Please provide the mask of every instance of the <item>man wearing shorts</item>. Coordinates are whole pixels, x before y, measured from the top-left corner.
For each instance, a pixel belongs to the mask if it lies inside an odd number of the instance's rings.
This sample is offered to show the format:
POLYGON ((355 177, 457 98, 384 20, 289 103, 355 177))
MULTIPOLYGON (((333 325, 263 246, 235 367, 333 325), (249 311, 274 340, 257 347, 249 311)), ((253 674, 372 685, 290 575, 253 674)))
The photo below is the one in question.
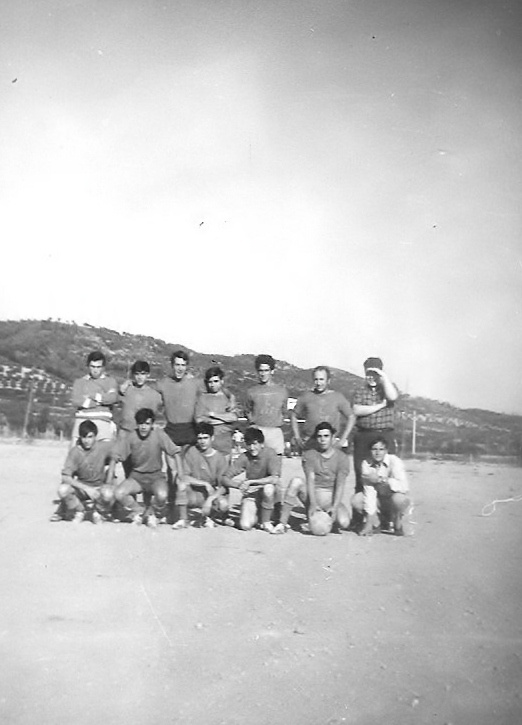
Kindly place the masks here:
POLYGON ((114 442, 105 440, 97 440, 98 426, 91 420, 84 420, 79 425, 79 435, 76 443, 69 451, 62 472, 62 478, 58 493, 60 504, 56 517, 72 520, 76 523, 83 521, 85 514, 89 511, 93 523, 98 524, 105 518, 109 517, 114 500, 114 477, 115 459, 114 442))
POLYGON ((340 393, 330 388, 331 373, 329 368, 325 366, 317 366, 313 371, 313 390, 306 392, 299 397, 294 408, 291 412, 292 433, 297 444, 301 449, 312 448, 316 445, 315 434, 318 423, 329 422, 336 431, 341 431, 337 445, 341 448, 347 445, 348 438, 355 422, 355 416, 347 399, 340 393), (299 419, 304 419, 303 430, 301 431, 299 425, 299 419))
POLYGON ((273 376, 276 364, 274 358, 270 355, 263 354, 256 357, 255 366, 259 382, 247 391, 246 411, 249 424, 258 428, 263 432, 265 445, 271 448, 279 455, 284 454, 284 439, 282 427, 287 409, 288 392, 285 386, 274 383, 273 376))
POLYGON ((187 352, 183 350, 176 350, 171 356, 172 375, 164 378, 158 382, 156 388, 161 396, 167 422, 164 430, 174 443, 179 446, 193 445, 196 440, 194 426, 196 405, 199 394, 203 391, 201 381, 188 375, 187 370, 189 359, 187 352))
POLYGON ((115 379, 105 374, 106 357, 100 350, 89 353, 87 358, 88 374, 74 381, 71 396, 73 406, 76 410, 72 436, 73 445, 78 436, 79 426, 83 420, 91 420, 95 422, 98 430, 98 440, 112 440, 116 434, 116 426, 113 421, 112 408, 118 400, 118 387, 115 379))
POLYGON ((280 481, 282 462, 281 456, 277 455, 273 449, 265 446, 263 433, 258 427, 250 427, 245 431, 244 440, 246 451, 238 457, 236 461, 230 465, 225 482, 226 488, 238 488, 243 497, 241 507, 239 526, 244 530, 251 530, 260 520, 260 528, 273 534, 273 525, 271 521, 275 500, 276 489, 280 481))
POLYGON ((130 459, 131 472, 126 479, 116 487, 115 498, 123 508, 126 518, 130 518, 134 524, 141 524, 146 517, 148 526, 155 527, 160 519, 165 518, 168 493, 167 477, 163 472, 163 455, 165 455, 169 469, 182 477, 183 471, 180 455, 182 449, 174 444, 163 430, 154 427, 155 416, 152 410, 145 408, 136 412, 135 419, 137 428, 124 439, 119 441, 117 447, 118 461, 130 459), (146 506, 137 503, 136 496, 143 492, 146 506))
POLYGON ((206 528, 212 528, 216 525, 211 515, 212 511, 218 511, 225 515, 228 508, 225 496, 226 491, 224 487, 225 477, 228 466, 225 456, 213 447, 214 431, 212 424, 202 422, 195 425, 196 444, 187 449, 183 458, 183 463, 185 476, 182 481, 178 478, 176 485, 175 500, 177 519, 172 528, 176 530, 188 527, 188 507, 201 507, 201 525, 206 528))
POLYGON ((305 505, 309 522, 316 511, 326 511, 331 517, 335 528, 340 529, 348 528, 350 521, 350 514, 342 500, 347 477, 349 473, 349 457, 334 445, 336 431, 328 421, 317 424, 313 437, 316 446, 303 452, 303 467, 306 481, 297 476, 291 480, 284 496, 280 521, 274 528, 273 534, 284 533, 289 528, 288 522, 292 509, 297 503, 298 499, 305 505))

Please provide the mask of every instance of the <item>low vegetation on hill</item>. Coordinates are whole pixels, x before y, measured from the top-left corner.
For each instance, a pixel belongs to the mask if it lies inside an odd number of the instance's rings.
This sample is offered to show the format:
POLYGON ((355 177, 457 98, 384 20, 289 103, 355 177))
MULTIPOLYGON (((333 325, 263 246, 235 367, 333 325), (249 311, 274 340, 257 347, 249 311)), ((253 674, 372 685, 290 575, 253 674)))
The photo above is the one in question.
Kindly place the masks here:
MULTIPOLYGON (((109 370, 119 381, 127 377, 130 366, 136 359, 146 359, 151 365, 153 379, 158 379, 169 373, 169 356, 173 350, 181 347, 191 352, 191 369, 194 374, 201 375, 208 366, 219 363, 225 371, 227 387, 235 394, 240 404, 245 399, 246 389, 255 381, 254 353, 231 356, 202 353, 188 349, 180 343, 169 343, 146 335, 135 335, 89 325, 50 320, 24 320, 20 321, 0 321, 0 430, 5 434, 19 434, 24 430, 28 435, 69 436, 73 412, 69 400, 72 381, 85 373, 85 360, 89 351, 100 348, 107 356, 109 370)), ((476 409, 460 409, 447 403, 403 394, 397 404, 397 434, 404 455, 412 450, 414 419, 416 452, 446 455, 487 455, 520 456, 522 448, 522 416, 511 415, 476 409)), ((291 396, 295 398, 311 385, 311 370, 299 368, 285 361, 278 361, 277 379, 286 385, 291 396)), ((356 387, 363 383, 361 378, 349 372, 333 368, 333 387, 351 398, 356 387)))

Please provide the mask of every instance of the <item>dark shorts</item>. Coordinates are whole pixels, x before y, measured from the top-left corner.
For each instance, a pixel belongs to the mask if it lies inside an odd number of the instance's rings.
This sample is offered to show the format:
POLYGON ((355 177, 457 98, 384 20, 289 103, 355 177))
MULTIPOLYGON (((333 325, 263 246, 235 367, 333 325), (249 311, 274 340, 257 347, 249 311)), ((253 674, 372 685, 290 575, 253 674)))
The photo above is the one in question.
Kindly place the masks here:
POLYGON ((165 432, 175 444, 179 446, 192 445, 196 444, 196 436, 194 427, 194 423, 190 422, 191 423, 179 423, 175 424, 167 423, 165 427, 165 432))

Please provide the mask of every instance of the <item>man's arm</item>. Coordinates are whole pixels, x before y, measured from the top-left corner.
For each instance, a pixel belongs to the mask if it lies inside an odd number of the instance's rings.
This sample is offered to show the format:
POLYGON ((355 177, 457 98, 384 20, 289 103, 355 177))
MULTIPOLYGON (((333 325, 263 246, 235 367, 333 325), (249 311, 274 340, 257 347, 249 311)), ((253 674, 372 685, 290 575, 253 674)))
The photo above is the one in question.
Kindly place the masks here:
POLYGON ((347 399, 343 395, 340 404, 339 409, 346 421, 341 431, 339 439, 339 447, 344 447, 355 424, 356 417, 347 399))
POLYGON ((310 516, 314 514, 317 509, 317 505, 315 487, 315 472, 310 469, 305 469, 306 485, 308 500, 309 504, 308 515, 310 516))
POLYGON ((393 492, 402 493, 407 493, 409 489, 407 476, 404 465, 401 459, 395 455, 390 457, 390 461, 389 474, 387 480, 387 482, 393 492))
POLYGON ((291 424, 292 434, 298 446, 303 447, 303 440, 302 440, 299 428, 298 417, 295 410, 290 411, 290 420, 291 424))
POLYGON ((368 368, 367 370, 375 373, 379 377, 379 381, 383 391, 385 397, 387 401, 392 402, 396 401, 398 399, 399 395, 397 388, 384 371, 380 369, 376 368, 368 368))
POLYGON ((356 417, 364 417, 373 413, 375 413, 387 407, 387 399, 378 403, 372 405, 360 404, 354 403, 353 407, 353 411, 356 417))

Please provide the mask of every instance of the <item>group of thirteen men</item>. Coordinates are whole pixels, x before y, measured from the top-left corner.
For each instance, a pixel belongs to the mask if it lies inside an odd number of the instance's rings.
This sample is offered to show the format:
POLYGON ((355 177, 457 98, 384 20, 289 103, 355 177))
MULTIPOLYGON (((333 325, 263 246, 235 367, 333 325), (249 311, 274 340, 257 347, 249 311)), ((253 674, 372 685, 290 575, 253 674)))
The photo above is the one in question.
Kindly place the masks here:
POLYGON ((101 351, 90 352, 87 361, 88 373, 73 384, 72 401, 76 410, 72 445, 66 460, 58 493, 60 504, 58 517, 80 522, 88 515, 95 524, 116 514, 121 518, 153 527, 171 518, 174 530, 188 527, 190 509, 200 510, 200 526, 237 525, 230 514, 233 488, 240 503, 238 526, 245 531, 257 526, 274 535, 288 531, 291 512, 301 501, 310 522, 318 510, 329 513, 335 530, 345 529, 357 519, 358 534, 369 535, 378 527, 402 535, 404 513, 410 505, 405 467, 395 453, 393 409, 399 391, 389 379, 379 358, 365 360, 365 383, 354 395, 353 408, 343 394, 330 388, 330 369, 320 365, 313 370, 313 389, 301 395, 290 413, 292 435, 302 454, 303 475, 294 476, 283 485, 281 474, 285 442, 282 428, 288 409, 288 389, 273 380, 276 363, 271 355, 259 355, 255 360, 257 383, 248 389, 245 408, 249 426, 243 436, 237 427, 238 415, 235 396, 224 387, 224 373, 218 365, 207 369, 203 381, 188 372, 189 357, 185 350, 176 350, 170 358, 172 372, 153 386, 149 385, 150 365, 142 360, 132 365, 130 378, 120 385, 105 372, 106 358, 101 351), (349 470, 348 441, 352 433, 356 487, 348 507, 342 499, 349 470), (118 429, 114 423, 112 410, 118 404, 122 405, 118 429), (125 476, 119 484, 115 476, 116 465, 121 463, 125 476), (164 429, 154 425, 160 409, 166 420, 164 429))

